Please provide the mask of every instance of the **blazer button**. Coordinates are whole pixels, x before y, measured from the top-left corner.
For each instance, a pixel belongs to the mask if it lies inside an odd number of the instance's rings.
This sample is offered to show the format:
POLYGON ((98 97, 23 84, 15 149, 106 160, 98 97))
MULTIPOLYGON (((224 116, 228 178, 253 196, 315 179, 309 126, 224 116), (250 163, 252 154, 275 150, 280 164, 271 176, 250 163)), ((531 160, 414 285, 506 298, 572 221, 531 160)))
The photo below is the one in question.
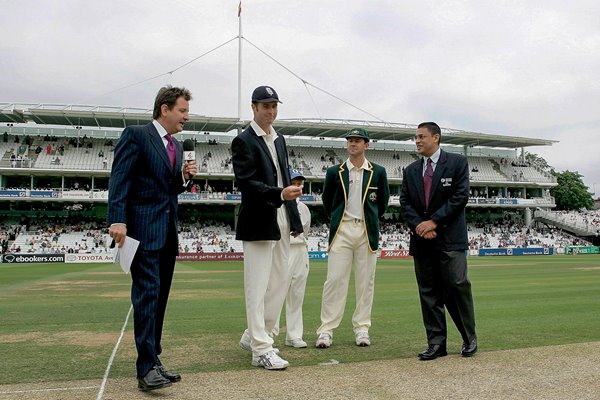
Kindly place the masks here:
POLYGON ((170 210, 168 210, 167 209, 166 214, 169 214, 170 212, 170 210))

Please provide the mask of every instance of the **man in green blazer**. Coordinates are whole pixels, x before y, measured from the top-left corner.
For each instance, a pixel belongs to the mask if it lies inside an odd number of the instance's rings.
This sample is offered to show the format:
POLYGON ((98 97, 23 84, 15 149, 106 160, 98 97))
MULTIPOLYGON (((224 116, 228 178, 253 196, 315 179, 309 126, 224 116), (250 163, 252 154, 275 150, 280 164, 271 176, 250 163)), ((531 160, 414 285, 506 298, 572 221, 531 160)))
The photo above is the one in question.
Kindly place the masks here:
POLYGON ((376 259, 379 239, 379 220, 385 212, 389 199, 389 189, 385 167, 370 162, 365 158, 365 153, 369 146, 369 136, 367 131, 361 128, 355 128, 346 133, 348 157, 346 161, 327 170, 322 197, 323 204, 330 221, 328 268, 327 278, 324 284, 321 314, 321 325, 317 331, 316 348, 328 348, 332 345, 333 330, 338 327, 342 319, 346 301, 351 270, 354 266, 356 294, 356 307, 352 319, 356 345, 361 346, 368 346, 372 343, 368 332, 371 325, 371 312, 373 300, 376 259))

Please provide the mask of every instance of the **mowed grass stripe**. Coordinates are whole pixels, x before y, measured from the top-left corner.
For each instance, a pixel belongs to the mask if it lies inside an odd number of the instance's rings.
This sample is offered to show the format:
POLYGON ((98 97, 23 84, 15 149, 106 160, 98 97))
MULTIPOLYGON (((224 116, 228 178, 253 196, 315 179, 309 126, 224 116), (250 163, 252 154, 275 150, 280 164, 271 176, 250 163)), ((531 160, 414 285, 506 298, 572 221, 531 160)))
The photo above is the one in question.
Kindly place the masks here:
MULTIPOLYGON (((130 276, 122 274, 115 265, 74 264, 16 265, 0 265, 0 349, 5 367, 0 384, 91 379, 101 378, 129 308, 130 276)), ((600 330, 598 285, 600 281, 600 255, 469 258, 481 351, 487 351, 597 341, 600 330)), ((167 366, 185 373, 250 369, 250 354, 239 349, 237 343, 246 324, 243 287, 243 266, 241 262, 177 263, 165 327, 163 360, 167 366)), ((275 342, 292 365, 315 365, 333 358, 341 362, 414 357, 426 344, 411 259, 379 260, 377 272, 372 334, 373 346, 366 348, 355 347, 350 318, 354 308, 354 288, 351 282, 345 317, 334 337, 334 346, 326 351, 312 347, 319 322, 322 287, 326 274, 326 262, 312 262, 304 304, 305 336, 310 348, 300 350, 286 348, 283 344, 286 329, 275 342)), ((135 356, 131 321, 111 370, 111 376, 133 376, 135 356)), ((449 352, 456 354, 460 351, 461 339, 449 319, 449 352)))

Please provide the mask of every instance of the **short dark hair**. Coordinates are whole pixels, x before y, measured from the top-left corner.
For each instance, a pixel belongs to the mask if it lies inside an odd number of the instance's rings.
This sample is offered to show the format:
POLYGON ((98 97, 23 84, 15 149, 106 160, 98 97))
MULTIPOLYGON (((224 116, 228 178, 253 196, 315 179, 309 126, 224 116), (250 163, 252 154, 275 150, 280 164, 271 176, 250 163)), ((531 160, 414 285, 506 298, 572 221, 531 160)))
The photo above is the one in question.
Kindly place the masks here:
POLYGON ((161 114, 161 108, 163 104, 166 104, 170 110, 172 110, 179 97, 183 97, 186 101, 190 101, 192 98, 191 92, 185 88, 174 87, 170 85, 166 85, 168 86, 162 87, 158 92, 154 104, 153 115, 153 119, 158 119, 161 114))
POLYGON ((437 123, 433 122, 423 122, 418 125, 418 129, 424 128, 428 130, 432 135, 439 135, 440 138, 438 143, 442 144, 441 143, 441 139, 442 135, 441 133, 441 129, 437 123))

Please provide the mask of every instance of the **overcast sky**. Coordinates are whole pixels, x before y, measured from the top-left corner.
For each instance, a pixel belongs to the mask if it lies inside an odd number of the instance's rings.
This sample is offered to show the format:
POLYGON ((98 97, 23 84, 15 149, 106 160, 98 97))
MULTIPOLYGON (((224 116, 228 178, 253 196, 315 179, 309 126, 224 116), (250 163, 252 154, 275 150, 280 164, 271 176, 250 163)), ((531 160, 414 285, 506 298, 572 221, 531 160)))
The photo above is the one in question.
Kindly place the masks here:
MULTIPOLYGON (((467 1, 343 0, 247 0, 242 3, 243 36, 305 80, 386 121, 414 124, 427 120, 437 121, 442 127, 486 133, 512 135, 559 140, 554 146, 529 149, 545 157, 557 170, 578 170, 587 185, 600 195, 600 169, 596 166, 600 150, 600 2, 596 0, 477 0, 467 1)), ((104 1, 78 0, 65 1, 3 0, 0 16, 0 102, 16 102, 151 107, 157 89, 166 83, 188 87, 194 94, 190 112, 203 115, 237 117, 237 39, 170 74, 166 74, 238 35, 237 0, 104 1), (119 89, 159 75, 154 79, 123 89, 119 89)), ((280 107, 279 118, 308 118, 375 119, 305 84, 247 43, 243 44, 242 119, 252 118, 249 103, 252 89, 262 83, 274 86, 284 103, 280 107)))

